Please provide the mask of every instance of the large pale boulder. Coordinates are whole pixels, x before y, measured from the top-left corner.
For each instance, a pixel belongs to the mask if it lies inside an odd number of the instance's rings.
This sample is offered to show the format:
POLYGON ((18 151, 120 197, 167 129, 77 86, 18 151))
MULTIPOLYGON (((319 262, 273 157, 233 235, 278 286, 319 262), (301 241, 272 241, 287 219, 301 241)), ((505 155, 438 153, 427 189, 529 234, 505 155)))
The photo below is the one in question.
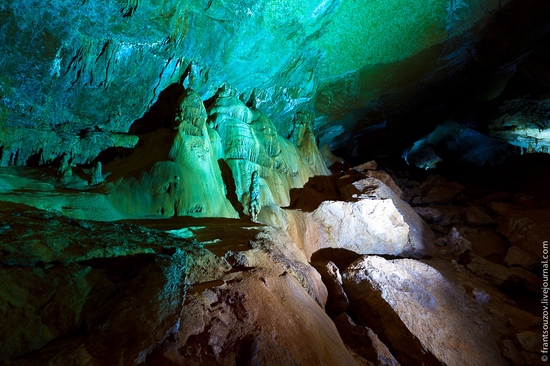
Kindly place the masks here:
POLYGON ((435 236, 430 228, 407 203, 400 199, 395 192, 379 180, 372 178, 367 178, 341 188, 343 198, 350 201, 325 201, 311 213, 307 213, 295 210, 287 210, 288 216, 288 226, 287 230, 294 241, 305 253, 308 258, 316 251, 323 248, 342 248, 362 254, 385 254, 417 258, 428 255, 436 255, 436 249, 434 243, 435 236))
POLYGON ((489 316, 480 303, 488 300, 478 296, 478 301, 453 279, 442 273, 437 266, 448 268, 449 265, 441 261, 435 263, 439 266, 431 265, 430 261, 423 262, 410 259, 388 260, 375 256, 363 256, 347 268, 343 274, 344 287, 350 299, 350 309, 353 315, 360 323, 373 329, 401 364, 411 365, 415 364, 478 365, 508 365, 500 354, 497 344, 497 333, 490 323, 489 316))

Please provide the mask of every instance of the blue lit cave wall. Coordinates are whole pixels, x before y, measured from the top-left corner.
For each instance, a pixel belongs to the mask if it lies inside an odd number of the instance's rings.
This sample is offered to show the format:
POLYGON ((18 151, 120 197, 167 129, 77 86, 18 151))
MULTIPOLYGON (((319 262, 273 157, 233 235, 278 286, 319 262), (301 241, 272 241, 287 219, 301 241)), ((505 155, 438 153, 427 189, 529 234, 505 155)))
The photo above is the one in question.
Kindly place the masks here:
POLYGON ((0 126, 0 165, 5 166, 103 165, 99 182, 105 173, 117 192, 108 200, 122 216, 189 214, 234 217, 239 213, 227 202, 223 188, 205 189, 193 197, 180 189, 187 184, 222 186, 221 167, 231 172, 242 213, 250 215, 252 175, 258 174, 257 185, 262 192, 260 206, 282 206, 290 204, 287 190, 302 186, 310 176, 327 174, 317 147, 324 145, 344 157, 358 162, 373 157, 403 155, 409 164, 432 168, 444 155, 480 165, 494 163, 522 151, 548 151, 545 88, 548 84, 547 70, 541 67, 547 59, 547 4, 542 1, 431 1, 427 3, 400 1, 323 1, 306 2, 168 1, 161 3, 145 1, 75 2, 53 1, 48 3, 8 1, 0 6, 1 27, 0 126), (192 125, 198 130, 176 127, 171 120, 182 102, 182 90, 192 90, 197 101, 198 114, 179 126, 192 125), (125 163, 108 165, 117 153, 175 143, 163 152, 141 152, 151 160, 136 166, 137 155, 125 163), (505 89, 509 82, 526 83, 538 83, 538 95, 515 94, 505 89), (143 134, 158 129, 179 129, 178 136, 166 135, 161 142, 143 134), (140 168, 149 178, 133 182, 121 172, 137 174, 140 168), (193 183, 183 172, 187 170, 196 172, 193 183))

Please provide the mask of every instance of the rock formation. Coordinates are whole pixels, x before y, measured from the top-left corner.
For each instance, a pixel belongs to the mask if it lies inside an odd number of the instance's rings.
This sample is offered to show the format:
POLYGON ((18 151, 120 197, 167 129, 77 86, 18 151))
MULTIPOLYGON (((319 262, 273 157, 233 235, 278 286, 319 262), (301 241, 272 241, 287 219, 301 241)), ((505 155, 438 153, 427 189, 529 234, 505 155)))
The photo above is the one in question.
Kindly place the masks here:
POLYGON ((550 234, 550 133, 550 3, 546 0, 433 0, 418 2, 401 0, 209 1, 98 0, 33 2, 12 0, 0 4, 0 330, 0 365, 118 365, 123 366, 232 365, 538 365, 547 361, 548 245, 550 234))
MULTIPOLYGON (((520 194, 512 191, 499 195, 429 175, 422 184, 407 178, 395 178, 393 182, 412 207, 381 181, 353 173, 354 167, 346 175, 358 180, 337 190, 337 180, 325 181, 332 189, 319 185, 309 189, 320 196, 340 191, 338 200, 326 200, 311 212, 280 207, 281 226, 256 225, 246 220, 177 216, 164 220, 144 219, 113 223, 82 220, 13 203, 4 205, 0 213, 2 240, 0 244, 0 304, 3 334, 0 357, 6 365, 67 364, 230 365, 241 362, 249 364, 351 365, 446 364, 535 365, 538 361, 540 318, 534 314, 533 297, 539 295, 543 280, 537 274, 539 262, 533 258, 532 249, 506 230, 509 220, 534 220, 536 211, 542 221, 546 209, 532 209, 532 202, 544 203, 539 192, 520 194), (438 197, 454 197, 446 205, 429 203, 436 187, 446 187, 438 197), (459 186, 463 196, 446 194, 459 186), (508 201, 527 202, 523 207, 508 201)), ((166 130, 165 135, 178 142, 158 149, 170 153, 186 143, 187 136, 201 137, 191 118, 202 105, 189 103, 197 95, 190 92, 185 96, 177 130, 166 130)), ((177 191, 181 180, 172 180, 166 194, 177 191)), ((115 178, 120 190, 131 178, 115 178)), ((542 226, 533 235, 545 235, 542 226)), ((540 238, 521 239, 530 243, 540 238)))

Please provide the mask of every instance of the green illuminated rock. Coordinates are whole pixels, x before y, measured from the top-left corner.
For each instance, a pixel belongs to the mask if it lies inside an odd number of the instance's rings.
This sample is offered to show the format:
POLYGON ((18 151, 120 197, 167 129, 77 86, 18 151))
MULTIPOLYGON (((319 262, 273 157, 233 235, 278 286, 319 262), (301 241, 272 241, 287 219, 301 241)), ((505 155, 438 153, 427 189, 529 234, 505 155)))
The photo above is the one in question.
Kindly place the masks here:
POLYGON ((51 1, 46 7, 30 2, 11 0, 0 6, 0 66, 4 71, 0 77, 0 140, 3 165, 25 165, 28 159, 40 153, 40 163, 48 163, 69 152, 76 163, 91 162, 100 151, 112 146, 134 146, 113 136, 126 133, 133 121, 141 117, 169 85, 178 82, 197 91, 203 100, 210 99, 224 83, 234 88, 237 94, 271 118, 277 131, 285 137, 292 132, 296 113, 316 111, 315 129, 322 141, 341 146, 362 116, 356 114, 383 94, 395 92, 427 78, 440 79, 471 60, 472 44, 482 36, 483 25, 492 19, 492 11, 505 7, 508 1, 486 0, 432 0, 422 3, 399 0, 378 0, 367 3, 355 0, 272 1, 189 1, 183 0, 161 3, 149 0, 127 2, 90 0, 81 2, 51 1))

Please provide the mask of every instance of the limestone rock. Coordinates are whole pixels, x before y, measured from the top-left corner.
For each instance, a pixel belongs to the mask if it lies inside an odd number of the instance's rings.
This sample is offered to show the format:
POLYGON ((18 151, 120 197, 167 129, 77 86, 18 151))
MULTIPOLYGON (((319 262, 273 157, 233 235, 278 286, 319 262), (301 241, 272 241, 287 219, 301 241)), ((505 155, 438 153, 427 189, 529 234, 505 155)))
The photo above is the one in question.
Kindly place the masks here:
POLYGON ((546 97, 539 100, 531 98, 517 98, 509 100, 501 105, 498 111, 499 117, 491 121, 489 125, 491 135, 507 141, 512 145, 520 147, 526 152, 545 152, 549 150, 550 146, 549 138, 545 132, 548 125, 548 120, 543 116, 550 108, 549 99, 546 97))
POLYGON ((287 230, 295 243, 302 249, 308 258, 319 249, 326 248, 341 248, 363 254, 371 253, 418 257, 436 253, 434 243, 435 236, 429 227, 414 211, 407 203, 403 201, 388 187, 378 180, 372 178, 368 178, 342 188, 343 197, 352 199, 352 202, 338 201, 325 201, 315 210, 311 214, 295 210, 287 210, 288 216, 288 226, 287 230))
POLYGON ((250 215, 249 211, 251 199, 250 190, 253 174, 257 174, 258 196, 256 200, 259 207, 274 205, 283 207, 290 205, 290 190, 294 188, 302 188, 312 176, 329 174, 316 144, 312 129, 312 114, 300 114, 299 122, 301 127, 289 140, 280 135, 273 121, 258 109, 250 108, 237 97, 232 89, 219 91, 214 102, 208 109, 208 126, 219 134, 219 144, 223 158, 230 169, 234 181, 236 198, 243 206, 246 214, 250 215))
POLYGON ((94 186, 99 184, 103 182, 104 178, 102 172, 102 166, 101 162, 97 161, 95 165, 93 167, 91 171, 90 185, 94 186))
POLYGON ((328 294, 327 302, 325 306, 325 310, 329 316, 333 317, 345 312, 348 310, 349 304, 347 296, 344 291, 342 285, 342 280, 339 269, 333 262, 329 261, 327 262, 313 262, 312 265, 320 274, 324 284, 327 288, 328 294))
POLYGON ((340 247, 364 254, 370 253, 399 255, 416 257, 425 255, 432 252, 434 235, 430 228, 414 211, 408 204, 403 201, 389 188, 381 182, 372 178, 367 178, 341 189, 345 197, 349 197, 357 201, 353 202, 325 201, 312 214, 313 220, 322 228, 319 248, 332 247, 340 247))
POLYGON ((0 271, 0 314, 0 325, 5 331, 0 336, 0 358, 6 365, 85 365, 180 364, 191 365, 212 364, 233 365, 244 360, 250 364, 354 365, 355 361, 346 349, 334 325, 321 306, 326 300, 326 290, 319 275, 307 262, 304 255, 293 245, 284 231, 271 228, 257 229, 232 225, 226 221, 210 227, 186 229, 196 238, 204 240, 204 234, 223 239, 221 243, 209 240, 210 244, 187 241, 173 234, 122 223, 99 223, 74 220, 33 210, 17 215, 2 211, 5 233, 2 241, 0 271), (23 232, 23 238, 35 237, 25 245, 17 241, 23 232), (218 235, 223 232, 230 233, 228 237, 218 235))
POLYGON ((494 224, 495 222, 491 217, 480 208, 475 206, 470 206, 465 209, 464 212, 466 219, 467 223, 473 226, 481 226, 494 224))
POLYGON ((353 321, 347 314, 344 313, 337 316, 333 319, 338 330, 342 337, 345 344, 354 350, 358 354, 367 360, 372 362, 373 365, 382 366, 396 366, 400 365, 385 345, 381 342, 376 334, 369 328, 364 326, 356 325, 353 321))
POLYGON ((543 347, 542 342, 542 338, 540 334, 533 332, 527 331, 523 331, 525 332, 518 333, 516 336, 518 340, 521 345, 526 351, 535 353, 539 353, 543 347))
POLYGON ((395 194, 402 199, 403 193, 399 187, 388 173, 381 171, 371 170, 366 171, 366 176, 372 178, 376 179, 382 182, 395 192, 395 194))
POLYGON ((513 246, 508 249, 506 256, 504 260, 506 265, 510 267, 518 266, 531 271, 535 269, 540 263, 540 259, 528 252, 516 246, 513 246))
POLYGON ((505 236, 511 244, 531 253, 540 258, 542 247, 544 242, 549 240, 550 234, 550 225, 547 224, 550 222, 550 209, 539 209, 526 211, 516 210, 510 210, 504 215, 500 217, 496 220, 497 224, 497 232, 505 236))
POLYGON ((473 251, 480 256, 485 258, 493 256, 497 256, 501 258, 505 256, 509 246, 508 241, 501 235, 490 229, 482 228, 481 229, 468 227, 464 227, 459 230, 462 236, 471 243, 471 247, 473 251))
POLYGON ((445 204, 449 203, 461 192, 466 188, 464 186, 456 182, 445 182, 447 183, 439 184, 434 186, 422 197, 422 201, 429 204, 445 204))
POLYGON ((402 259, 389 261, 376 256, 364 256, 348 267, 343 274, 344 287, 350 299, 350 310, 360 323, 373 329, 401 364, 414 364, 481 365, 506 365, 507 363, 501 356, 496 342, 498 334, 488 324, 488 316, 477 301, 465 292, 463 287, 441 273, 438 267, 442 262, 435 266, 428 261, 422 262, 409 259, 402 259))
POLYGON ((436 222, 443 218, 443 215, 438 209, 430 207, 413 207, 414 211, 423 219, 427 221, 436 222))
POLYGON ((540 354, 534 354, 518 348, 511 339, 504 339, 503 342, 503 356, 510 360, 513 365, 532 366, 537 366, 541 364, 541 359, 540 354))
POLYGON ((472 261, 466 267, 477 275, 489 281, 502 288, 511 287, 515 286, 525 288, 536 293, 542 285, 542 280, 534 274, 522 268, 508 268, 504 266, 496 264, 478 256, 474 255, 472 261))
POLYGON ((456 257, 468 251, 472 250, 472 245, 470 241, 463 237, 459 230, 454 226, 449 232, 445 238, 441 238, 436 241, 438 245, 445 248, 440 252, 443 256, 447 256, 451 255, 456 257))
POLYGON ((367 178, 346 187, 342 188, 342 192, 344 199, 353 200, 359 199, 361 201, 366 200, 381 201, 390 200, 396 211, 403 217, 403 221, 410 227, 410 233, 409 240, 412 247, 426 254, 433 250, 433 246, 434 234, 428 226, 411 207, 408 203, 404 202, 397 194, 382 182, 373 178, 367 178))
POLYGON ((354 169, 365 172, 370 170, 375 171, 377 168, 378 164, 373 160, 367 162, 354 167, 354 169))

